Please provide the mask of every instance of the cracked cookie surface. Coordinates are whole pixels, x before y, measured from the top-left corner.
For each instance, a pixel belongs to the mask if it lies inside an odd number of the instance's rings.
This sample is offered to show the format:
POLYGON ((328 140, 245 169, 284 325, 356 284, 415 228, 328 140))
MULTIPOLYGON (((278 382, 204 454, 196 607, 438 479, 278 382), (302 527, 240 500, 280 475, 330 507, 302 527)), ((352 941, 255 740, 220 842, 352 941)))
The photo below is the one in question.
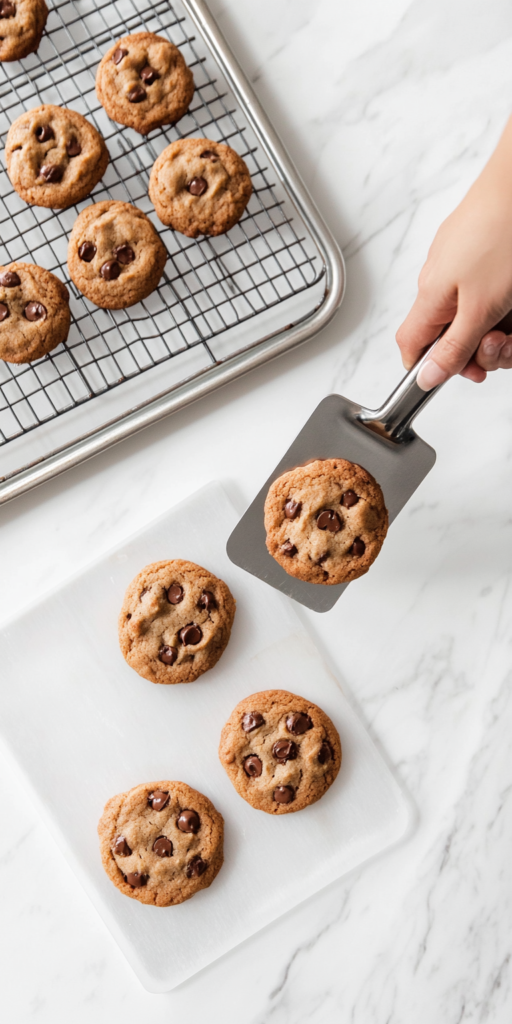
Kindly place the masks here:
POLYGON ((248 168, 243 160, 230 146, 207 139, 190 138, 178 140, 167 147, 156 160, 150 175, 149 194, 160 220, 186 236, 194 238, 201 234, 218 235, 229 231, 240 219, 252 193, 252 185, 248 168))
POLYGON ((228 643, 235 612, 235 601, 225 583, 207 570, 189 561, 177 559, 153 563, 147 566, 138 574, 127 589, 119 618, 119 640, 122 653, 129 665, 140 675, 154 683, 167 684, 192 682, 217 663, 228 643))
POLYGON ((109 155, 103 138, 93 125, 77 112, 63 107, 47 104, 33 109, 23 114, 14 121, 8 132, 5 152, 8 173, 13 187, 27 203, 48 208, 61 209, 80 201, 88 195, 104 174, 109 161, 109 155))
POLYGON ((341 459, 317 460, 283 474, 271 485, 265 501, 264 517, 267 549, 289 575, 316 584, 333 585, 351 581, 365 574, 380 552, 388 527, 388 514, 380 486, 368 472, 357 464, 341 459))
POLYGON ((187 113, 194 91, 193 76, 178 48, 166 39, 153 33, 141 32, 122 38, 107 51, 99 65, 96 78, 96 90, 98 98, 109 116, 115 121, 145 134, 163 125, 175 123, 187 113))
POLYGON ((0 62, 6 62, 19 60, 38 49, 48 15, 48 9, 44 0, 0 0, 0 62))
POLYGON ((311 701, 284 690, 267 690, 248 696, 237 705, 222 731, 219 749, 219 758, 236 790, 252 807, 274 815, 298 811, 320 799, 335 780, 341 765, 341 745, 338 733, 330 718, 311 701))
POLYGON ((46 269, 23 262, 14 262, 0 269, 0 359, 13 363, 26 363, 40 358, 66 340, 70 325, 70 315, 68 290, 61 280, 46 269))
POLYGON ((223 818, 208 798, 183 782, 166 780, 141 785, 111 798, 106 805, 98 825, 102 863, 109 878, 123 894, 146 904, 165 907, 182 903, 212 883, 223 863, 223 818))
POLYGON ((104 201, 84 208, 75 222, 68 243, 68 267, 71 278, 79 290, 90 300, 102 308, 115 309, 126 308, 145 298, 156 288, 163 273, 167 258, 167 251, 149 218, 140 210, 130 204, 117 201, 104 201))

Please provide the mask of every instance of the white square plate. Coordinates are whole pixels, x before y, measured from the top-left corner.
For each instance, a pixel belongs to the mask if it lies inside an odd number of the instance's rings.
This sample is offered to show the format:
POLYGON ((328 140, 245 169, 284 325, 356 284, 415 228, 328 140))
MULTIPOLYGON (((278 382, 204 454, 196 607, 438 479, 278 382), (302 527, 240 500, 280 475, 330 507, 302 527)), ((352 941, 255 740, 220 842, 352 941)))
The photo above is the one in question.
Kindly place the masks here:
POLYGON ((0 735, 23 772, 43 814, 65 854, 143 985, 153 992, 169 990, 321 888, 397 841, 407 829, 409 817, 406 799, 287 601, 278 592, 231 564, 225 552, 225 542, 238 517, 220 485, 215 482, 154 522, 4 628, 0 637, 3 690, 0 735), (142 905, 121 895, 102 871, 96 829, 106 799, 139 783, 167 778, 184 781, 206 794, 225 817, 225 864, 212 886, 181 906, 163 909, 142 905), (331 717, 341 736, 344 759, 337 780, 320 802, 298 813, 276 818, 254 810, 238 796, 217 759, 220 730, 237 702, 250 693, 270 688, 288 689, 315 701, 331 717), (217 666, 191 685, 156 686, 139 677, 122 659, 117 642, 117 618, 127 584, 146 563, 178 556, 204 565, 226 581, 238 602, 231 642, 217 666))

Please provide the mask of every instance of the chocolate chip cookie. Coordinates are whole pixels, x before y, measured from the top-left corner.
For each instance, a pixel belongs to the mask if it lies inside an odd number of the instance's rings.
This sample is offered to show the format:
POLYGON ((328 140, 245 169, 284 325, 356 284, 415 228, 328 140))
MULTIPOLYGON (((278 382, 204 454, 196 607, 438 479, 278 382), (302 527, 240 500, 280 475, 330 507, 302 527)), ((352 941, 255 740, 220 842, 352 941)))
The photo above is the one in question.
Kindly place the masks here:
POLYGON ((49 271, 33 264, 14 262, 5 267, 0 267, 0 359, 13 363, 26 363, 40 358, 66 340, 70 325, 70 315, 68 291, 65 285, 49 271))
POLYGON ((150 177, 149 194, 160 220, 186 236, 194 238, 201 234, 218 235, 228 231, 240 220, 252 193, 252 184, 248 169, 242 158, 229 146, 208 139, 191 138, 177 140, 163 150, 153 166, 150 177))
POLYGON ((68 267, 71 278, 79 290, 100 308, 119 309, 128 307, 145 298, 156 288, 164 270, 167 257, 167 251, 151 222, 143 212, 130 204, 118 201, 104 201, 85 208, 75 222, 70 236, 68 248, 68 267))
POLYGON ((64 208, 85 199, 104 174, 109 160, 109 155, 103 138, 93 125, 77 112, 63 107, 47 104, 24 113, 13 122, 7 136, 5 151, 8 174, 14 188, 25 201, 34 205, 56 209, 64 208))
POLYGON ((207 570, 189 561, 178 559, 153 563, 147 566, 138 574, 127 589, 119 619, 119 640, 122 653, 128 663, 140 675, 154 683, 167 684, 191 682, 216 664, 229 642, 236 604, 227 585, 207 570))
POLYGON ((96 78, 96 90, 98 98, 109 116, 115 121, 145 134, 163 125, 176 123, 187 111, 194 92, 193 76, 178 48, 166 39, 151 32, 141 32, 122 38, 107 51, 99 65, 96 78))
POLYGON ((333 585, 351 581, 365 574, 380 552, 388 527, 388 514, 380 486, 366 469, 342 459, 316 460, 283 474, 271 485, 265 502, 264 521, 267 534, 266 545, 270 553, 289 575, 311 583, 333 585))
POLYGON ((37 50, 39 46, 48 15, 48 9, 44 0, 0 0, 0 61, 5 62, 18 60, 37 50))
POLYGON ((165 907, 182 903, 212 883, 223 863, 223 818, 208 798, 182 782, 162 781, 139 785, 128 791, 113 797, 107 803, 98 826, 103 867, 111 880, 122 893, 142 903, 165 907))
POLYGON ((220 759, 237 792, 255 808, 270 814, 284 814, 300 810, 320 799, 335 780, 340 768, 342 755, 339 735, 329 717, 312 702, 284 690, 268 690, 248 696, 237 705, 222 731, 219 752, 220 759))

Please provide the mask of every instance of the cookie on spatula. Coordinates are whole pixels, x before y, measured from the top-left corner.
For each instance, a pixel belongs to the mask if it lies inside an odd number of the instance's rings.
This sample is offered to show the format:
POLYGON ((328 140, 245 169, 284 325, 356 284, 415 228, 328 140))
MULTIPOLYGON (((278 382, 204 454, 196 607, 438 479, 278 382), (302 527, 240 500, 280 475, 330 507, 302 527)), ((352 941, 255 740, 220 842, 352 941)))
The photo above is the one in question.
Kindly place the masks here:
POLYGON ((388 527, 388 514, 380 486, 370 473, 360 466, 343 459, 323 459, 288 471, 273 482, 266 498, 264 510, 267 550, 288 574, 310 583, 332 585, 349 582, 365 574, 380 552, 388 527))

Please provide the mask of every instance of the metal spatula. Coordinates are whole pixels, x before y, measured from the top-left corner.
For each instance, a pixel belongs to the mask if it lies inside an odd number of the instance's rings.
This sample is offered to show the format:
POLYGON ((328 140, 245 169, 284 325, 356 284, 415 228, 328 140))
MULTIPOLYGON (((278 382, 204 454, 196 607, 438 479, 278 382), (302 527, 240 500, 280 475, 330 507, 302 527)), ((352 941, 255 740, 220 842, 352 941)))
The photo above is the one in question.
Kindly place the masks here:
POLYGON ((227 553, 233 562, 300 603, 318 612, 325 612, 332 608, 348 585, 344 584, 329 586, 307 583, 288 575, 269 553, 265 545, 264 502, 270 486, 274 480, 286 471, 315 459, 339 457, 357 463, 369 471, 382 487, 391 523, 396 517, 433 466, 436 458, 436 452, 414 432, 412 424, 415 417, 439 388, 424 392, 416 383, 419 370, 430 354, 431 346, 379 410, 368 410, 339 395, 330 395, 321 402, 247 510, 228 540, 227 553))

